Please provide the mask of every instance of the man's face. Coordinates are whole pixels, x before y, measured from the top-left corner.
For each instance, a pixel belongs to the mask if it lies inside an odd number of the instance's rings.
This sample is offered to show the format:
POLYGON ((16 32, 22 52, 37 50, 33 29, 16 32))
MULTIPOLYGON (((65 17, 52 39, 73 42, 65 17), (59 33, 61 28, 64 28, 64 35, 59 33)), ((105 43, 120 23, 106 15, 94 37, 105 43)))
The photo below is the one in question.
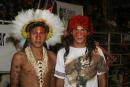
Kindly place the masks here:
POLYGON ((86 28, 85 30, 82 26, 77 26, 74 30, 73 28, 72 35, 73 33, 74 43, 81 44, 85 44, 86 42, 87 32, 86 28))
POLYGON ((30 44, 36 47, 42 47, 42 46, 45 41, 47 34, 47 33, 43 27, 38 26, 34 28, 33 28, 31 32, 30 33, 30 44))

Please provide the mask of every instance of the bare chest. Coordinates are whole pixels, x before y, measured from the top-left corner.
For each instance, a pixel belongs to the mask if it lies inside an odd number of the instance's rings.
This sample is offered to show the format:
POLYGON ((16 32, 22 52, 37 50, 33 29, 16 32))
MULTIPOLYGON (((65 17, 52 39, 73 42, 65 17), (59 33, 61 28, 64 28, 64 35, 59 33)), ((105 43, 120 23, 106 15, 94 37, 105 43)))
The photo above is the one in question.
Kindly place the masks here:
MULTIPOLYGON (((23 60, 21 68, 22 74, 23 72, 26 76, 32 74, 36 74, 36 70, 35 70, 33 65, 29 62, 27 58, 23 59, 23 60)), ((41 67, 48 67, 46 71, 47 71, 47 75, 50 71, 51 72, 53 66, 49 60, 47 63, 48 64, 41 67)))

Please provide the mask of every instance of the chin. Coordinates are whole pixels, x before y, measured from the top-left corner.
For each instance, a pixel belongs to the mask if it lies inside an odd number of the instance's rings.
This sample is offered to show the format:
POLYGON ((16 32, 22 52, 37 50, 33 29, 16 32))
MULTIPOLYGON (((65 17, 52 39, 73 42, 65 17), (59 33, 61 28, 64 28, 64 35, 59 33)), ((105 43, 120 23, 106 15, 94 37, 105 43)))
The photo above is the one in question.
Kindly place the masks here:
POLYGON ((78 40, 77 43, 84 43, 86 41, 82 40, 78 40))
POLYGON ((40 44, 36 44, 38 45, 33 45, 37 48, 40 48, 44 46, 40 44))
POLYGON ((82 40, 76 42, 79 44, 85 44, 86 42, 82 40))

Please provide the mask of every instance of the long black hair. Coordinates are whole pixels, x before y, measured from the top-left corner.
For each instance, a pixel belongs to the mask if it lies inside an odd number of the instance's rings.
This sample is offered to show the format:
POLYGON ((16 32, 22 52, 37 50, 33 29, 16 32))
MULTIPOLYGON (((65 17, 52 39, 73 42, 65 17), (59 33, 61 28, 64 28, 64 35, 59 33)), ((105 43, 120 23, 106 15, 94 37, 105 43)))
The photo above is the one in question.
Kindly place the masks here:
MULTIPOLYGON (((94 41, 92 35, 88 34, 86 38, 86 49, 85 54, 86 54, 88 55, 85 55, 89 57, 89 61, 91 61, 92 57, 91 58, 92 50, 96 48, 96 45, 95 47, 94 41)), ((73 35, 71 34, 65 37, 64 38, 64 46, 66 51, 65 51, 64 55, 64 59, 66 62, 66 58, 69 53, 70 49, 70 45, 72 45, 73 41, 73 35)), ((88 33, 89 33, 89 32, 88 31, 88 33)))

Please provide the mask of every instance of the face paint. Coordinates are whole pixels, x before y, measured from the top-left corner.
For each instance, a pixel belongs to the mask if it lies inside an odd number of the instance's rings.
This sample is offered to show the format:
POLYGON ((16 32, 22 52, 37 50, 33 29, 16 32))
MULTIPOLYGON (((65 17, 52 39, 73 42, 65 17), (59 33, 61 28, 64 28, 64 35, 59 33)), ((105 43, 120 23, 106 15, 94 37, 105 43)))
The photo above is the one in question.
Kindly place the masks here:
POLYGON ((77 28, 72 30, 74 31, 73 32, 74 42, 81 43, 85 43, 86 42, 87 30, 85 29, 81 26, 77 26, 77 28))
POLYGON ((74 32, 74 37, 77 37, 78 36, 78 32, 74 32))
POLYGON ((86 38, 86 28, 85 30, 82 26, 78 26, 76 27, 78 28, 73 30, 74 37, 77 37, 86 38))
POLYGON ((37 47, 41 47, 45 41, 46 40, 46 36, 47 34, 44 28, 39 26, 34 28, 33 28, 31 32, 30 33, 30 41, 33 46, 37 47))
POLYGON ((37 40, 42 38, 41 37, 45 32, 45 30, 44 29, 40 27, 35 27, 37 28, 32 29, 32 34, 36 35, 35 36, 36 41, 37 40))
POLYGON ((86 38, 86 33, 87 35, 86 31, 83 31, 82 34, 82 38, 86 38))

